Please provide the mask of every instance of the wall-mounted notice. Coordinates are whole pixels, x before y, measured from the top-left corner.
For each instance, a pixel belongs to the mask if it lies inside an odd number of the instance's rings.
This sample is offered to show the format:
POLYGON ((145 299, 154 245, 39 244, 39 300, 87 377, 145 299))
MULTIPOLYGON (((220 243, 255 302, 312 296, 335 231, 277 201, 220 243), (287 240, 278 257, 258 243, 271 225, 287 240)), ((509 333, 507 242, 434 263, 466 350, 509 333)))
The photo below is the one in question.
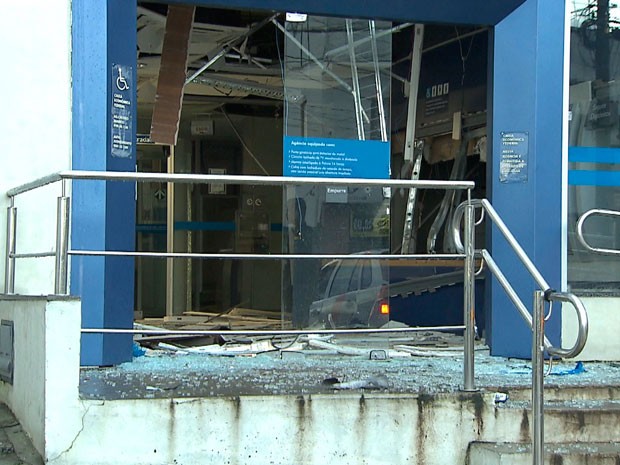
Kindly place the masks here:
POLYGON ((132 156, 133 142, 133 123, 132 98, 133 92, 132 71, 132 67, 118 64, 113 64, 111 78, 112 82, 111 91, 112 95, 111 110, 111 152, 112 156, 126 158, 132 156))
POLYGON ((528 172, 527 174, 528 165, 529 137, 527 132, 501 132, 500 172, 499 174, 500 182, 507 183, 525 183, 528 179, 528 172))
POLYGON ((425 96, 424 107, 424 113, 426 117, 430 116, 448 111, 449 107, 449 82, 445 82, 427 87, 425 96))
POLYGON ((283 172, 285 176, 302 177, 352 178, 389 179, 390 143, 372 140, 366 141, 342 139, 292 137, 284 136, 283 172))

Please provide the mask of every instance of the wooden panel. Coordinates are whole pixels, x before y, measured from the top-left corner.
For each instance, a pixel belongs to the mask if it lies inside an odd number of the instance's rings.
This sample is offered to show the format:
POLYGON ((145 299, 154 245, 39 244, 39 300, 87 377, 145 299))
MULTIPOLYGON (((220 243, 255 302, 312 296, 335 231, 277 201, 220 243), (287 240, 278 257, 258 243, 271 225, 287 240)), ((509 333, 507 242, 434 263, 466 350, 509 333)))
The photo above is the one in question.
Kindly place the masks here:
POLYGON ((168 11, 158 82, 150 135, 152 140, 157 143, 171 145, 176 145, 183 97, 183 92, 186 75, 188 53, 195 8, 194 6, 170 5, 168 11))

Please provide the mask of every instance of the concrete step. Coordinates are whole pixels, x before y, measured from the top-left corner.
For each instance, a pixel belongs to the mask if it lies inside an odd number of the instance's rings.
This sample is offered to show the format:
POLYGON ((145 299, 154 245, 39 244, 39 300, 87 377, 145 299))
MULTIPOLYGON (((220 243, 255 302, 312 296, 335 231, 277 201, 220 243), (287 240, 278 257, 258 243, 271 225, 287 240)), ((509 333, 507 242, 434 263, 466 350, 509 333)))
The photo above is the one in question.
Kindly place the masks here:
MULTIPOLYGON (((546 402, 593 400, 620 400, 620 386, 587 386, 587 388, 582 385, 569 386, 545 385, 544 392, 544 398, 546 402)), ((496 391, 507 394, 509 399, 515 401, 531 401, 531 388, 525 387, 498 387, 496 391)), ((491 391, 490 387, 487 391, 491 391)))
MULTIPOLYGON (((544 411, 545 441, 553 443, 618 442, 618 431, 620 431, 620 401, 604 400, 578 400, 545 402, 544 411)), ((505 403, 496 404, 494 423, 495 427, 504 428, 503 431, 513 431, 518 427, 520 440, 526 443, 530 441, 530 433, 532 422, 531 402, 523 401, 516 401, 508 399, 505 403)), ((493 439, 500 441, 499 437, 493 439)))
MULTIPOLYGON (((617 465, 620 461, 620 445, 616 443, 607 443, 589 442, 587 443, 551 443, 545 445, 544 454, 544 465, 617 465)), ((472 442, 468 448, 466 465, 520 465, 532 463, 531 445, 522 443, 502 443, 472 442)))
MULTIPOLYGON (((589 388, 581 388, 580 392, 575 392, 571 398, 560 393, 552 399, 545 397, 544 409, 545 441, 561 443, 586 442, 614 442, 619 440, 617 433, 620 429, 620 400, 610 400, 610 396, 604 396, 604 389, 594 391, 589 388)), ((513 396, 514 392, 510 392, 505 402, 496 403, 495 418, 495 423, 504 427, 510 429, 520 424, 520 436, 525 443, 529 442, 529 432, 531 428, 531 400, 514 400, 527 398, 527 396, 513 396)))

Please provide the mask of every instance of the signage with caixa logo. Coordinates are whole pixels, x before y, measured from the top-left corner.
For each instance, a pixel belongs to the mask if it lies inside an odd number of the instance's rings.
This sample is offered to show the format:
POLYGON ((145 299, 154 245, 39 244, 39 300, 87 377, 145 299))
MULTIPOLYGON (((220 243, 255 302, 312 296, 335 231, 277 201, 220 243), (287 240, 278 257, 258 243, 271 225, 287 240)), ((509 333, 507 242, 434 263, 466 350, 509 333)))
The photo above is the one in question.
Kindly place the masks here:
POLYGON ((372 140, 358 140, 323 138, 309 138, 284 136, 283 172, 285 176, 302 177, 389 179, 390 143, 372 140))
POLYGON ((112 97, 111 108, 111 153, 113 157, 127 158, 132 156, 134 143, 133 138, 133 74, 132 67, 115 63, 112 67, 111 78, 112 97))

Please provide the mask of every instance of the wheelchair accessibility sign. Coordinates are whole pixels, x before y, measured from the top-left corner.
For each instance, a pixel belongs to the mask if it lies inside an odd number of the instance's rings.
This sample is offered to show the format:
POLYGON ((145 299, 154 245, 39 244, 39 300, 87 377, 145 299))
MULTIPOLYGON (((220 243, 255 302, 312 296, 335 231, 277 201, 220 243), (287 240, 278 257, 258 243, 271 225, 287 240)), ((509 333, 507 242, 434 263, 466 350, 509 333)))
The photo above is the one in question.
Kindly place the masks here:
POLYGON ((133 86, 133 78, 132 67, 118 64, 112 65, 111 84, 111 91, 112 95, 111 110, 111 152, 112 156, 126 158, 131 157, 133 152, 133 97, 134 93, 133 86))

